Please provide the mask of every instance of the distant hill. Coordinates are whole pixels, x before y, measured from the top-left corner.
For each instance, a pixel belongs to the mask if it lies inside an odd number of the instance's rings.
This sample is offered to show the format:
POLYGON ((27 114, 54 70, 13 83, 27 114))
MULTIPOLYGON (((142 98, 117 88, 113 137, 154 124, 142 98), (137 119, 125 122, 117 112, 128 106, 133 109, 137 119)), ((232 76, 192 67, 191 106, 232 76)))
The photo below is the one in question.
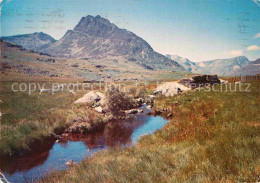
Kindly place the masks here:
POLYGON ((1 39, 7 42, 21 46, 26 49, 37 51, 38 51, 48 46, 56 41, 56 40, 49 35, 42 32, 35 32, 37 33, 29 34, 17 35, 13 36, 1 37, 1 39))
POLYGON ((195 71, 199 68, 198 67, 195 62, 193 62, 186 58, 181 57, 177 55, 170 55, 168 54, 165 56, 175 61, 185 68, 186 70, 190 72, 195 71))
POLYGON ((113 58, 117 57, 137 64, 149 70, 158 70, 162 69, 176 71, 186 71, 183 67, 176 62, 154 51, 148 43, 144 40, 133 33, 124 29, 119 28, 108 20, 99 16, 94 17, 89 15, 82 18, 73 30, 67 31, 65 35, 59 40, 47 47, 48 48, 41 49, 41 52, 44 52, 54 56, 67 57, 79 58, 94 59, 102 59, 113 58))
POLYGON ((236 57, 228 59, 218 59, 209 61, 197 62, 196 63, 199 67, 199 69, 195 72, 206 74, 214 74, 223 75, 227 76, 230 75, 249 63, 249 60, 244 56, 238 56, 240 57, 236 57))
POLYGON ((254 61, 249 62, 248 64, 237 70, 233 73, 230 75, 251 75, 260 74, 260 58, 254 61))
POLYGON ((170 54, 166 55, 166 56, 174 60, 184 67, 187 70, 194 73, 203 74, 214 74, 226 76, 237 74, 242 73, 243 68, 247 65, 251 63, 250 62, 245 56, 241 56, 228 59, 219 59, 208 61, 197 62, 193 62, 188 59, 174 55, 168 55, 170 54))

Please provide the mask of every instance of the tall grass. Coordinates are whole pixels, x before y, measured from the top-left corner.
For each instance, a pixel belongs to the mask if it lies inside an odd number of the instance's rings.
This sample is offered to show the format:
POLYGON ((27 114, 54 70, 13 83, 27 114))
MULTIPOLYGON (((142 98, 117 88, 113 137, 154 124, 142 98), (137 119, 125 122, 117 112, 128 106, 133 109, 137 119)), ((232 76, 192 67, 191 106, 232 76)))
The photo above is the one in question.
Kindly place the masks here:
POLYGON ((62 92, 53 94, 49 93, 45 93, 39 94, 39 92, 35 92, 30 95, 25 92, 15 92, 11 90, 12 82, 1 82, 0 86, 1 100, 0 106, 2 114, 0 126, 0 156, 8 156, 24 151, 30 151, 30 145, 36 140, 40 140, 45 137, 50 136, 53 132, 66 127, 72 122, 74 117, 78 115, 82 110, 86 111, 86 106, 79 106, 79 107, 72 105, 76 99, 83 95, 82 93, 75 95, 68 92, 62 92), (72 110, 74 106, 75 110, 72 110))
POLYGON ((40 181, 41 182, 151 182, 255 182, 260 181, 260 135, 260 115, 259 110, 260 106, 259 83, 254 83, 251 88, 252 92, 214 92, 198 91, 190 92, 169 98, 160 97, 155 103, 155 108, 164 108, 173 113, 173 117, 170 122, 161 130, 157 131, 155 134, 143 137, 135 147, 120 149, 113 149, 98 153, 94 157, 86 159, 78 165, 66 171, 56 172, 40 181))

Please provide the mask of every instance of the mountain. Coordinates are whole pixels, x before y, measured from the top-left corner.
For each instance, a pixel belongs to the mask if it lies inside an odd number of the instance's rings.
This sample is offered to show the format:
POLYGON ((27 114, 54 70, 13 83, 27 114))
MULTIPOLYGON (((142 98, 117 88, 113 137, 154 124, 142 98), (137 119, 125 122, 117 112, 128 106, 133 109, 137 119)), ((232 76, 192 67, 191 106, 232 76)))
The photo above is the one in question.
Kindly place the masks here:
POLYGON ((55 42, 55 39, 53 38, 49 35, 42 32, 34 32, 36 33, 29 34, 17 35, 13 36, 1 37, 1 39, 7 42, 17 45, 21 46, 26 49, 37 51, 46 47, 55 42))
POLYGON ((219 59, 207 61, 197 62, 193 62, 186 58, 181 57, 176 55, 171 55, 167 54, 166 56, 171 59, 174 60, 182 66, 187 70, 194 73, 203 74, 214 74, 226 76, 237 74, 242 73, 244 67, 250 63, 250 61, 245 56, 241 56, 227 59, 219 59))
POLYGON ((109 58, 120 58, 125 60, 128 62, 132 62, 142 66, 143 67, 150 70, 158 70, 163 69, 177 71, 185 71, 185 69, 176 62, 154 51, 148 43, 144 40, 133 33, 124 29, 119 28, 108 20, 99 16, 94 17, 89 15, 82 18, 73 30, 67 31, 65 35, 59 40, 47 47, 48 48, 41 49, 41 52, 47 53, 54 56, 67 57, 90 59, 99 59, 103 61, 109 58))
POLYGON ((254 61, 249 62, 248 64, 242 67, 231 74, 232 75, 251 75, 260 74, 260 58, 254 61))
POLYGON ((187 70, 190 72, 195 71, 199 68, 198 67, 195 62, 193 62, 186 58, 181 57, 177 55, 172 55, 168 54, 165 56, 175 61, 182 66, 187 70))
POLYGON ((230 75, 249 63, 249 60, 244 56, 239 56, 237 57, 236 57, 228 59, 218 59, 209 61, 197 62, 196 63, 197 66, 199 66, 198 70, 196 70, 197 73, 208 74, 216 74, 226 76, 230 75))

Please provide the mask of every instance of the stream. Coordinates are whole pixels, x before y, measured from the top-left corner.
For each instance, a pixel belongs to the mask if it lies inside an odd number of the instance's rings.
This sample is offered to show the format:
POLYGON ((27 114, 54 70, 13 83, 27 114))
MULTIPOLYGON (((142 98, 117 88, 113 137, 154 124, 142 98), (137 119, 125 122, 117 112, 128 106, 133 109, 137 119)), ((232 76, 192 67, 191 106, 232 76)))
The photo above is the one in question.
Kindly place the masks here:
POLYGON ((117 146, 124 147, 129 147, 137 143, 141 136, 154 133, 157 130, 165 126, 169 121, 160 116, 153 116, 147 114, 150 110, 143 106, 142 108, 145 112, 134 115, 137 117, 132 122, 122 123, 107 123, 104 128, 96 132, 86 135, 70 135, 62 140, 56 141, 56 139, 48 140, 44 146, 36 147, 36 151, 29 155, 9 160, 2 160, 0 168, 9 182, 29 182, 37 180, 53 171, 58 170, 67 169, 68 167, 65 163, 70 160, 72 160, 78 163, 87 157, 93 156, 95 153, 105 149, 112 148, 117 146))

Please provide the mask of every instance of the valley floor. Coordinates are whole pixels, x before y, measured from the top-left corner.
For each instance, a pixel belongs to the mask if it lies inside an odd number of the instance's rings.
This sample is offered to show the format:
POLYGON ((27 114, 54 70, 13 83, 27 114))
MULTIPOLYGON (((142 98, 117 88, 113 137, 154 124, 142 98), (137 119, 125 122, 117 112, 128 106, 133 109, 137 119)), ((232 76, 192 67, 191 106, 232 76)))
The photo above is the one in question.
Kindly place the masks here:
POLYGON ((67 170, 54 173, 40 181, 41 182, 126 182, 208 182, 212 181, 223 182, 255 182, 260 181, 260 135, 260 102, 260 83, 253 83, 251 87, 251 92, 216 92, 198 91, 190 92, 168 98, 163 97, 156 100, 155 105, 155 110, 162 110, 174 113, 171 121, 166 127, 158 131, 153 135, 144 136, 135 147, 120 149, 122 148, 108 150, 98 153, 93 158, 88 158, 78 165, 67 170))

